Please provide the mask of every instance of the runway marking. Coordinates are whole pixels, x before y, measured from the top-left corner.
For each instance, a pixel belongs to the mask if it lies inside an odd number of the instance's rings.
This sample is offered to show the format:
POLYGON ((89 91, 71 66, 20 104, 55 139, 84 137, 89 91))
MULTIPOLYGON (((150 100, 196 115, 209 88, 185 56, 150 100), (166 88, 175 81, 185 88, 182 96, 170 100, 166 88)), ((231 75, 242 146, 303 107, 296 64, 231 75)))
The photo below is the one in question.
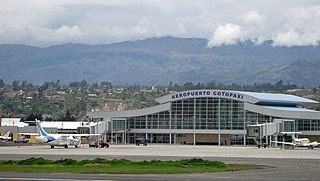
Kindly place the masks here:
POLYGON ((93 180, 89 179, 91 180, 75 179, 63 179, 51 178, 53 179, 49 178, 12 178, 14 177, 8 178, 4 178, 0 177, 0 180, 40 180, 53 181, 57 181, 55 180, 62 181, 102 181, 100 180, 109 181, 115 181, 113 180, 107 180, 103 179, 99 180, 93 180))

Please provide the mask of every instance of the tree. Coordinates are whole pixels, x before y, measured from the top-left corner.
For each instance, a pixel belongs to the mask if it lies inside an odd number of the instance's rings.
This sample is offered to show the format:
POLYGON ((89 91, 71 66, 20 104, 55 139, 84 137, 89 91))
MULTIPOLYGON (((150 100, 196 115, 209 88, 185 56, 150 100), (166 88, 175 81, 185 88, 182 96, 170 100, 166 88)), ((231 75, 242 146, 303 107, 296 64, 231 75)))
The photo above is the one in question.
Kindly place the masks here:
POLYGON ((59 83, 62 81, 58 79, 55 84, 55 87, 58 88, 59 87, 59 83))
POLYGON ((4 83, 3 79, 0 79, 0 88, 3 88, 5 84, 4 83))
POLYGON ((30 113, 26 119, 24 120, 29 121, 35 121, 37 119, 38 120, 42 120, 42 116, 43 115, 39 114, 30 113))
POLYGON ((25 120, 30 121, 35 120, 36 119, 34 113, 30 113, 32 114, 29 114, 25 120))
POLYGON ((51 117, 47 117, 43 120, 48 121, 53 121, 53 118, 51 117))
POLYGON ((14 80, 12 84, 12 87, 14 91, 16 91, 20 90, 19 81, 20 80, 14 80))
POLYGON ((69 110, 68 109, 64 117, 62 117, 58 120, 63 121, 76 121, 75 117, 72 115, 71 114, 69 110))
POLYGON ((101 86, 107 89, 112 89, 112 85, 111 82, 106 81, 102 81, 100 84, 101 86))

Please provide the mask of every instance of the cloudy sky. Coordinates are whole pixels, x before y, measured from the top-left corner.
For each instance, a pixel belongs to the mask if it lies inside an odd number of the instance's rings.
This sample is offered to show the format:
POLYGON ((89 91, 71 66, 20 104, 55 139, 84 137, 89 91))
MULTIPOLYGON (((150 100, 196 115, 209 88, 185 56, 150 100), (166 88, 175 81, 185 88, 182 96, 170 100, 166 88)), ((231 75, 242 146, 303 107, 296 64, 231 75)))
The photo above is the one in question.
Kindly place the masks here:
POLYGON ((165 36, 203 38, 207 39, 210 47, 232 44, 249 39, 254 40, 257 44, 270 39, 274 41, 274 46, 295 46, 318 45, 320 40, 320 0, 267 0, 263 1, 255 0, 27 0, 0 0, 0 44, 24 44, 38 46, 47 46, 65 43, 77 43, 100 44, 165 36))

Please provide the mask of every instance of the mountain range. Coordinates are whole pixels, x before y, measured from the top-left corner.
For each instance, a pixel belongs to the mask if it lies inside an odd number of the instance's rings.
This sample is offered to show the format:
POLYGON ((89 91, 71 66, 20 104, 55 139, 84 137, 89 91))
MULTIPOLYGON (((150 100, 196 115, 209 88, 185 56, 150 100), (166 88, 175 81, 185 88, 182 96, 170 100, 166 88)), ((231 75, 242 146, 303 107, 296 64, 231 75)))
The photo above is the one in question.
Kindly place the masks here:
POLYGON ((71 43, 46 47, 36 47, 24 45, 14 45, 4 44, 0 45, 0 76, 6 83, 15 80, 26 81, 36 84, 41 84, 46 81, 55 81, 59 80, 64 84, 85 79, 89 82, 109 81, 116 85, 135 84, 150 85, 154 84, 167 85, 171 82, 181 84, 186 82, 201 83, 212 82, 232 84, 274 83, 281 80, 285 83, 295 84, 308 87, 318 87, 320 83, 320 46, 272 47, 272 41, 266 41, 262 44, 256 45, 250 41, 240 42, 235 45, 227 45, 209 48, 206 39, 196 38, 184 38, 163 37, 141 40, 99 45, 75 44, 71 43))

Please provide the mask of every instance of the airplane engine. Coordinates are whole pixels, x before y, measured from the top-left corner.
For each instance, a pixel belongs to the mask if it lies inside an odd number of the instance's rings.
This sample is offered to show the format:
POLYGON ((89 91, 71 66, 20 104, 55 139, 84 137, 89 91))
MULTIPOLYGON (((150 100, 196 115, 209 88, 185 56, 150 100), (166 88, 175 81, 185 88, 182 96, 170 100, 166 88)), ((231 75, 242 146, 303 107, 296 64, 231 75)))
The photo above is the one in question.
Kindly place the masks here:
POLYGON ((41 143, 48 143, 56 140, 55 139, 55 138, 51 136, 37 136, 39 137, 35 137, 36 141, 36 142, 41 143))
POLYGON ((44 136, 38 136, 36 137, 35 138, 36 142, 41 143, 45 143, 49 140, 44 136))

